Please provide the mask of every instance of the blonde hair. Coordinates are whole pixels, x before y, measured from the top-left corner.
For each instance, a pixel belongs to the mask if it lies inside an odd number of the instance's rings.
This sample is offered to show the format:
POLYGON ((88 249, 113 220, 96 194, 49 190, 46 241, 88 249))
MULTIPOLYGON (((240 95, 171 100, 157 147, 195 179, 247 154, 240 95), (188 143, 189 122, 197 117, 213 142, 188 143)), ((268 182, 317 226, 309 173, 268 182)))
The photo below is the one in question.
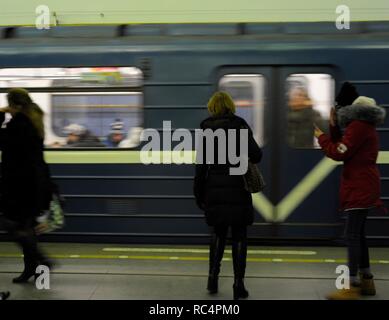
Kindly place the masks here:
POLYGON ((211 114, 215 116, 229 114, 234 114, 236 110, 235 104, 234 103, 231 97, 228 93, 221 91, 220 91, 213 94, 208 103, 208 110, 211 114))
POLYGON ((44 114, 42 110, 38 105, 34 103, 29 94, 27 90, 20 88, 13 88, 8 91, 7 99, 10 107, 26 115, 30 120, 36 129, 40 137, 44 139, 44 127, 43 118, 44 114))

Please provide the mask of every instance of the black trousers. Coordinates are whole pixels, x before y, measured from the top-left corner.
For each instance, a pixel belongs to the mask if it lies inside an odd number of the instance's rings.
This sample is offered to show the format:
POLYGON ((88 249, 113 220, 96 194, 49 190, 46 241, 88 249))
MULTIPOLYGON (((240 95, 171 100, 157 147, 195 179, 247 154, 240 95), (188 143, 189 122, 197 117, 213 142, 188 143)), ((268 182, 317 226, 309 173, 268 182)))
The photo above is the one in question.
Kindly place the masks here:
POLYGON ((345 237, 347 242, 348 252, 348 265, 350 272, 350 276, 357 276, 358 269, 369 268, 370 266, 369 251, 366 240, 365 231, 365 226, 368 213, 368 209, 360 209, 356 210, 346 211, 347 216, 345 232, 345 237))

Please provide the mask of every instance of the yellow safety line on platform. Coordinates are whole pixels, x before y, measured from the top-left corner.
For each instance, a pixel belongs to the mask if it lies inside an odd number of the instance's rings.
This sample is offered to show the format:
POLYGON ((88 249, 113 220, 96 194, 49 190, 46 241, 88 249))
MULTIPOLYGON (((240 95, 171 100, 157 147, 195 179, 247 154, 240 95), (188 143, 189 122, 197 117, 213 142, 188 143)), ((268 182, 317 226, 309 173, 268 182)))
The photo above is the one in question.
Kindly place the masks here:
MULTIPOLYGON (((104 259, 119 260, 127 259, 125 260, 163 260, 170 261, 168 260, 181 261, 208 261, 208 257, 188 256, 180 256, 182 257, 173 256, 135 255, 80 255, 58 254, 49 255, 50 258, 61 259, 89 259, 100 260, 104 259), (77 258, 73 257, 77 256, 77 258)), ((252 262, 284 263, 346 263, 346 259, 331 259, 327 258, 317 259, 303 259, 281 258, 256 258, 248 258, 247 261, 252 262)), ((22 254, 0 254, 0 258, 22 258, 22 254)), ((371 263, 376 264, 389 264, 389 260, 371 260, 371 263)), ((230 256, 223 259, 229 261, 231 260, 230 256)))
MULTIPOLYGON (((166 253, 201 253, 208 254, 210 249, 183 248, 137 248, 119 247, 114 248, 103 248, 102 251, 107 252, 143 252, 166 253)), ((304 250, 258 250, 252 249, 254 250, 247 250, 249 255, 253 254, 276 255, 316 255, 317 253, 316 251, 304 250)), ((232 250, 226 250, 224 251, 227 253, 232 253, 232 250)))

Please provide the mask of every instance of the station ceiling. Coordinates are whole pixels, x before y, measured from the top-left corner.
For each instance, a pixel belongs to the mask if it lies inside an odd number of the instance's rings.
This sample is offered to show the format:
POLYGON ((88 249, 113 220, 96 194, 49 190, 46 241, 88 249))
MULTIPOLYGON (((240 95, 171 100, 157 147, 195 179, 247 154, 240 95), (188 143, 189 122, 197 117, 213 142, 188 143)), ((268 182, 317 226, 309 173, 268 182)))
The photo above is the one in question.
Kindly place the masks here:
POLYGON ((324 1, 320 0, 275 0, 269 1, 247 0, 232 1, 224 0, 127 0, 87 0, 83 1, 75 0, 2 0, 2 8, 0 12, 0 26, 34 26, 37 20, 42 20, 43 15, 48 11, 50 25, 88 25, 111 24, 158 23, 224 23, 247 22, 299 22, 334 21, 346 11, 336 7, 343 5, 348 6, 351 21, 389 21, 389 0, 383 0, 328 0, 324 1))

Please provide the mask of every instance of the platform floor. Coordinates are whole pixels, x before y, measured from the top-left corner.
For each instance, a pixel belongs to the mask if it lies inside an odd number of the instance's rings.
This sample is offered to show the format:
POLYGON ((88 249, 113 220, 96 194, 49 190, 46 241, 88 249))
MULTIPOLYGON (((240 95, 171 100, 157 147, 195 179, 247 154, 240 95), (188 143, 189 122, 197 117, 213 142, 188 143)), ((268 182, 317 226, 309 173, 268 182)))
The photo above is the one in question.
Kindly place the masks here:
MULTIPOLYGON (((127 299, 136 299, 165 300, 176 299, 227 300, 232 299, 232 291, 233 275, 230 248, 226 248, 226 254, 223 262, 219 287, 219 294, 210 296, 205 289, 207 278, 208 248, 204 246, 147 246, 135 245, 46 243, 41 246, 57 263, 57 267, 52 271, 49 290, 37 290, 33 282, 23 285, 12 284, 11 280, 22 270, 22 260, 18 247, 11 243, 0 243, 0 290, 11 290, 12 299, 112 299, 116 300, 127 299)), ((346 252, 344 248, 312 247, 249 247, 246 285, 250 293, 250 299, 297 299, 312 300, 323 299, 327 293, 335 289, 336 267, 345 263, 346 252)), ((372 269, 375 275, 378 296, 363 299, 389 299, 389 250, 385 248, 371 248, 372 269)))

